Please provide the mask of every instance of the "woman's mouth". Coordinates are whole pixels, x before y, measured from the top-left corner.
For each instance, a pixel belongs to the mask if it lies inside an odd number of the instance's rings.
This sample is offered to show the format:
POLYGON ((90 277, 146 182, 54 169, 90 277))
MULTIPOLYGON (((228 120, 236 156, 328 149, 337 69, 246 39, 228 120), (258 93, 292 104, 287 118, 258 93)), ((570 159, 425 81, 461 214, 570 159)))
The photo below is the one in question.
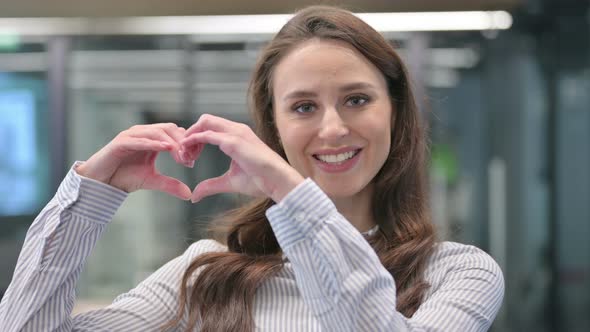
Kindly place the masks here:
POLYGON ((316 154, 312 156, 318 160, 326 163, 335 164, 340 164, 352 158, 358 154, 361 150, 362 149, 357 149, 359 150, 355 150, 337 154, 316 154))
POLYGON ((344 172, 352 168, 356 164, 359 159, 359 155, 362 149, 357 149, 344 152, 332 154, 314 154, 313 156, 316 161, 316 165, 321 169, 327 172, 333 173, 338 172, 344 172))

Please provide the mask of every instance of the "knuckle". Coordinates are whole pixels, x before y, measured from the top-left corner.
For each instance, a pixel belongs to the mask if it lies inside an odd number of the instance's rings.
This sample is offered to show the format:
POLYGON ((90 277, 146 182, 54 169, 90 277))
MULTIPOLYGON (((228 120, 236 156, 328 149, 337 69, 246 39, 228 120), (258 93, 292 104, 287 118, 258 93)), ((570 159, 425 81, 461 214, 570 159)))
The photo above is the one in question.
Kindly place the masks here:
POLYGON ((236 149, 238 140, 235 138, 228 138, 223 144, 221 147, 225 152, 230 154, 234 152, 236 149))
POLYGON ((211 140, 215 138, 215 132, 210 130, 207 130, 201 133, 201 135, 207 140, 211 140))
POLYGON ((245 134, 245 133, 249 133, 251 130, 251 129, 247 124, 241 123, 240 124, 240 128, 241 132, 245 134))
POLYGON ((230 144, 226 143, 221 148, 222 151, 224 151, 224 153, 231 156, 234 152, 235 151, 235 147, 230 144))
POLYGON ((130 135, 133 130, 131 129, 129 129, 118 133, 113 139, 113 141, 118 141, 130 135))
POLYGON ((228 139, 228 144, 232 149, 232 151, 236 150, 242 140, 239 138, 234 136, 228 139))
POLYGON ((203 113, 205 114, 202 114, 199 118, 198 122, 205 122, 205 123, 211 120, 212 118, 213 117, 209 114, 207 113, 203 113))
POLYGON ((165 140, 168 136, 168 135, 167 131, 163 128, 158 128, 157 133, 159 138, 165 140))

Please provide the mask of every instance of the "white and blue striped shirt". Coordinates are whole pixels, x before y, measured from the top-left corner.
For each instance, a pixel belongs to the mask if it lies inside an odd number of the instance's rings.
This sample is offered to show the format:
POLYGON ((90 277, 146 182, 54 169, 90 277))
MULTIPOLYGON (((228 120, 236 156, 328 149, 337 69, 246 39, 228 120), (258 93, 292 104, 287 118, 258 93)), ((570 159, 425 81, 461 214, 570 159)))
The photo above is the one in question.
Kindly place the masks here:
MULTIPOLYGON (((503 276, 498 266, 490 256, 475 247, 447 242, 439 243, 427 266, 424 279, 432 285, 425 295, 425 301, 410 319, 395 311, 396 295, 395 282, 365 239, 336 209, 332 202, 309 178, 293 190, 280 203, 268 209, 267 214, 280 245, 288 259, 282 271, 259 288, 254 301, 254 320, 258 331, 486 331, 500 308, 504 292, 503 276)), ((184 271, 195 257, 206 252, 227 250, 223 245, 211 240, 201 240, 190 246, 185 253, 166 264, 132 290, 119 296, 108 307, 71 317, 75 296, 75 286, 85 261, 105 228, 128 194, 115 188, 81 177, 71 169, 54 197, 30 226, 12 281, 0 305, 0 330, 5 332, 30 331, 156 331, 174 315, 179 305, 179 284, 184 271)), ((185 330, 188 315, 186 311, 178 330, 185 330)))

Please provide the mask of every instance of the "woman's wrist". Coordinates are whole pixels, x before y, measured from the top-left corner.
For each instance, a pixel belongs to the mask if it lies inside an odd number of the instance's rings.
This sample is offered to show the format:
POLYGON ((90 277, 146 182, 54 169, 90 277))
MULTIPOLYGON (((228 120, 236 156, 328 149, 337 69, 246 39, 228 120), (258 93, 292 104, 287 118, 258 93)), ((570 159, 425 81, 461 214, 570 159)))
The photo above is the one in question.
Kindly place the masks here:
POLYGON ((98 181, 99 180, 95 179, 90 175, 89 175, 85 165, 85 163, 80 163, 82 164, 77 165, 74 167, 74 171, 80 176, 88 178, 91 178, 98 181))
POLYGON ((306 179, 294 169, 290 167, 290 170, 286 176, 281 177, 277 182, 275 188, 271 194, 270 198, 275 202, 278 203, 294 189, 306 179))
MULTIPOLYGON (((100 182, 108 185, 112 185, 107 181, 110 179, 105 178, 93 173, 91 169, 90 170, 86 162, 84 162, 74 167, 74 171, 80 176, 100 182)), ((116 188, 119 189, 121 188, 116 188)))

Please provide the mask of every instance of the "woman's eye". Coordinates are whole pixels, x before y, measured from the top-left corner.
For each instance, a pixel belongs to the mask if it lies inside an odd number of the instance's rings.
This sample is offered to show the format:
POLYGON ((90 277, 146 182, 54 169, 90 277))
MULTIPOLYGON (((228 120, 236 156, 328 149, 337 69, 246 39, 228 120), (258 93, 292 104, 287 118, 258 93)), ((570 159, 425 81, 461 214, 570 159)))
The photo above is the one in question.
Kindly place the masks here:
POLYGON ((346 105, 349 106, 361 106, 365 104, 369 101, 368 97, 362 96, 352 96, 346 101, 346 105))
POLYGON ((295 112, 302 113, 309 113, 313 111, 314 109, 314 108, 313 104, 305 103, 307 104, 301 104, 297 105, 293 108, 295 112))

